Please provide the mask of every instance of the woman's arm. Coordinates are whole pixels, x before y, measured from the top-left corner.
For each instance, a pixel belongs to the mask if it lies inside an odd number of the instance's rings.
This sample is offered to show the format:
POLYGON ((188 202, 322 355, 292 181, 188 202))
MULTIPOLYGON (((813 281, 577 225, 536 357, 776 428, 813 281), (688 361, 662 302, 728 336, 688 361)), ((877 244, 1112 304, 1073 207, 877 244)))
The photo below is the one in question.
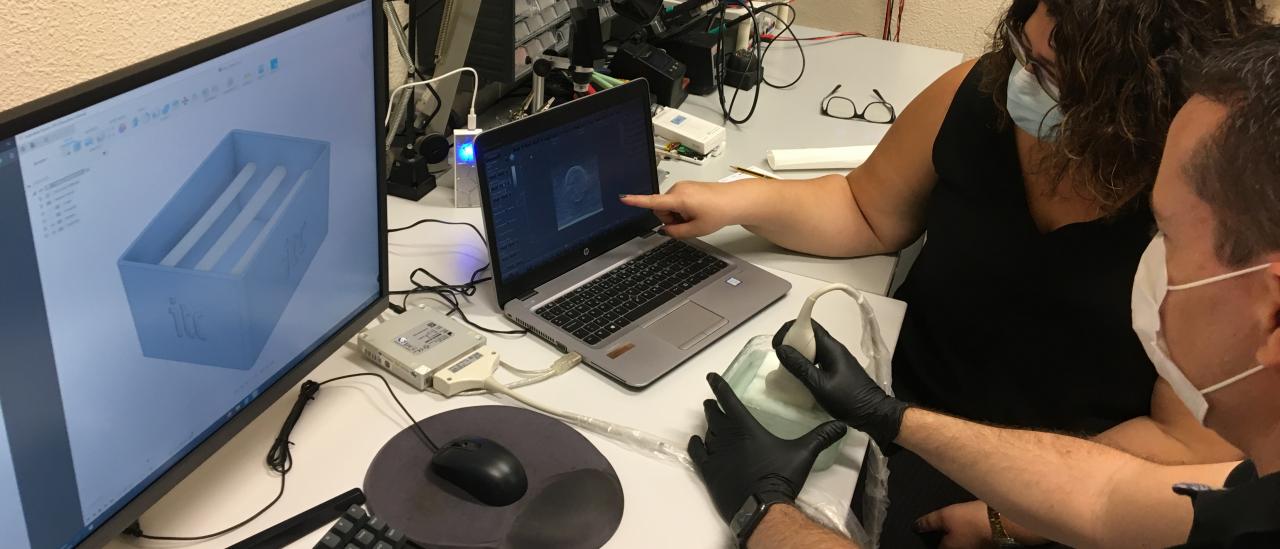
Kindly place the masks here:
POLYGON ((902 113, 865 164, 844 177, 836 175, 807 180, 780 181, 756 179, 726 184, 679 182, 665 195, 622 197, 625 204, 653 209, 674 238, 702 237, 730 224, 739 224, 781 246, 801 252, 832 257, 850 257, 895 252, 911 244, 923 233, 925 205, 936 179, 932 158, 934 141, 958 89, 976 62, 971 61, 952 69, 929 86, 902 113))

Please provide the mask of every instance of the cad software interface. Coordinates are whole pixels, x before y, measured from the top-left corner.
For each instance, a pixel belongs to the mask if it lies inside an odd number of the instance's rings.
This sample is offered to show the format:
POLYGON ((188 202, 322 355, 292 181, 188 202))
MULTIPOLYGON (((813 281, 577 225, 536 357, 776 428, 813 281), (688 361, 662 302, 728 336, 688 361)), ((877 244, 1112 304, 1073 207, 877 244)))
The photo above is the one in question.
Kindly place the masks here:
POLYGON ((492 205, 495 236, 502 278, 509 281, 570 254, 576 254, 595 237, 653 215, 645 210, 626 206, 619 201, 620 194, 649 194, 653 187, 649 130, 644 109, 624 103, 581 118, 568 125, 543 132, 504 147, 481 151, 492 205))
POLYGON ((0 255, 6 262, 0 281, 18 297, 3 305, 1 343, 7 354, 0 373, 0 546, 59 547, 76 544, 379 296, 380 287, 372 12, 368 1, 322 17, 15 136, 0 136, 0 255))

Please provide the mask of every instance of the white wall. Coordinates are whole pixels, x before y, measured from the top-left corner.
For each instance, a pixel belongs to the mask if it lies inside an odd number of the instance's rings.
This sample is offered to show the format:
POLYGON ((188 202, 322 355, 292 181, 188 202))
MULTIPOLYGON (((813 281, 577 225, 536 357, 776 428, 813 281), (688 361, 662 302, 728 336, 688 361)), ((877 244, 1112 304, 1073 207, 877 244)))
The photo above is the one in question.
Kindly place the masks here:
MULTIPOLYGON (((306 0, 221 0, 206 2, 187 0, 1 0, 0 6, 0 56, 0 112, 58 90, 123 67, 301 3, 306 0)), ((404 64, 392 55, 393 82, 402 78, 404 64)), ((397 2, 405 18, 404 2, 397 2)))
MULTIPOLYGON (((57 90, 178 47, 288 7, 303 0, 219 0, 215 2, 194 2, 187 0, 5 0, 0 8, 0 73, 0 111, 57 90)), ((984 51, 987 31, 1008 0, 907 0, 902 37, 908 42, 976 55, 984 51)), ((877 0, 795 0, 802 24, 834 30, 855 30, 879 37, 883 22, 885 1, 877 0)), ((1276 10, 1280 10, 1280 0, 1265 0, 1276 10)))
MULTIPOLYGON (((961 52, 968 57, 978 56, 986 50, 995 21, 1009 4, 1009 0, 906 0, 902 29, 902 40, 909 43, 961 52)), ((801 24, 830 30, 862 32, 875 37, 881 36, 886 2, 882 0, 794 0, 801 24)), ((1280 17, 1280 0, 1263 0, 1270 8, 1274 16, 1280 17)))

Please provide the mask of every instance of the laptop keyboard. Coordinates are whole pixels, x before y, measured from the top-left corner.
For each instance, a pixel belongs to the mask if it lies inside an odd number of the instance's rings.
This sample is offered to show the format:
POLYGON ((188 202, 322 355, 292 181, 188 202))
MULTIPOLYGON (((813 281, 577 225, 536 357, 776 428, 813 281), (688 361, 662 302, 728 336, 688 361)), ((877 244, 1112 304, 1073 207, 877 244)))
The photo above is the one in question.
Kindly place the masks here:
POLYGON ((727 267, 728 263, 678 240, 669 240, 547 304, 536 311, 537 315, 589 345, 598 343, 727 267))

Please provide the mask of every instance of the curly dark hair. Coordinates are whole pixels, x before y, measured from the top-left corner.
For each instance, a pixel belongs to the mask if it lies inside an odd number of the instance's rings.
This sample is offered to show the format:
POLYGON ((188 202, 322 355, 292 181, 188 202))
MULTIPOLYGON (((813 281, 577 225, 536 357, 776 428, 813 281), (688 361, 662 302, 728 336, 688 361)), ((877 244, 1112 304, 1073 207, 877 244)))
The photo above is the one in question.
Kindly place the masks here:
POLYGON ((1180 76, 1182 52, 1206 50, 1221 41, 1237 37, 1268 24, 1267 14, 1256 0, 1015 0, 998 25, 984 67, 982 89, 992 95, 1000 111, 1007 114, 1006 104, 1008 77, 1015 61, 1009 37, 1023 37, 1024 25, 1042 2, 1056 22, 1049 41, 1057 56, 1056 77, 1063 120, 1039 168, 1059 182, 1073 180, 1075 192, 1098 203, 1109 216, 1147 197, 1155 178, 1171 120, 1187 99, 1180 76))

